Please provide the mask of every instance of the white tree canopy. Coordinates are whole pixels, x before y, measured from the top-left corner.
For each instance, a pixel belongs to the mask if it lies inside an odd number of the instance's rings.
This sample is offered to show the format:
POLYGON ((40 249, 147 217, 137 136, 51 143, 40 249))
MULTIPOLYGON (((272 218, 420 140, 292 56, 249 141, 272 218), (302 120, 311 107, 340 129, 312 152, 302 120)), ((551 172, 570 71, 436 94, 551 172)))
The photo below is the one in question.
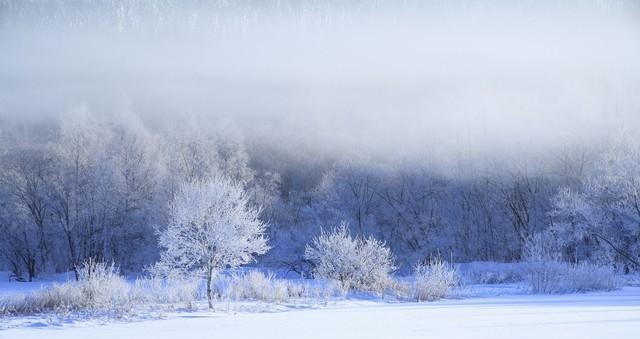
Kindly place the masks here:
POLYGON ((221 176, 203 182, 185 183, 170 204, 168 228, 161 232, 159 242, 163 250, 158 269, 169 274, 186 274, 190 272, 198 272, 217 271, 227 267, 237 267, 253 260, 255 255, 264 254, 269 248, 265 234, 266 224, 260 220, 260 208, 250 206, 249 197, 240 184, 221 176))

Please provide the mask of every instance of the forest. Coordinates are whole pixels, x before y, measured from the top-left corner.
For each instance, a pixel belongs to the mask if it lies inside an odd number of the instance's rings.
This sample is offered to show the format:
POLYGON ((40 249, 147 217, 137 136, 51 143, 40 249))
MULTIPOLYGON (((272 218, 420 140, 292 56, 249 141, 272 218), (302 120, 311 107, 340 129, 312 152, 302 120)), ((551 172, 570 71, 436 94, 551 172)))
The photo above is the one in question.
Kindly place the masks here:
POLYGON ((64 3, 1 0, 0 40, 4 48, 0 70, 0 261, 19 280, 32 280, 40 275, 73 270, 89 259, 116 263, 124 272, 143 272, 160 258, 159 236, 168 226, 170 205, 183 185, 223 178, 240 185, 264 224, 270 250, 257 257, 257 265, 309 274, 311 265, 304 257, 305 247, 314 236, 345 223, 353 234, 385 241, 397 259, 398 273, 408 272, 415 263, 436 255, 454 262, 487 261, 511 262, 521 260, 523 244, 537 233, 551 233, 567 262, 593 260, 614 263, 623 271, 637 270, 640 252, 640 142, 636 132, 640 119, 636 5, 627 1, 607 1, 554 3, 446 1, 325 1, 96 1, 64 3))
POLYGON ((540 232, 552 232, 566 260, 576 262, 591 260, 611 262, 628 271, 637 269, 640 245, 640 149, 634 135, 621 133, 618 139, 596 151, 574 148, 536 158, 534 162, 510 165, 471 163, 456 158, 458 166, 444 172, 425 163, 329 157, 307 160, 261 145, 227 127, 221 128, 214 122, 193 120, 153 129, 131 114, 124 120, 109 119, 90 113, 87 107, 80 107, 47 124, 5 123, 1 135, 0 212, 2 264, 19 280, 30 280, 43 274, 74 270, 89 259, 116 263, 127 272, 141 272, 159 259, 158 233, 167 227, 169 204, 183 183, 203 182, 222 176, 239 184, 248 196, 249 204, 260 208, 259 219, 265 222, 270 250, 256 260, 260 265, 308 274, 311 266, 304 258, 305 245, 323 229, 328 230, 345 221, 352 234, 380 238, 392 249, 401 272, 436 254, 455 262, 483 261, 518 262, 527 239, 540 232))

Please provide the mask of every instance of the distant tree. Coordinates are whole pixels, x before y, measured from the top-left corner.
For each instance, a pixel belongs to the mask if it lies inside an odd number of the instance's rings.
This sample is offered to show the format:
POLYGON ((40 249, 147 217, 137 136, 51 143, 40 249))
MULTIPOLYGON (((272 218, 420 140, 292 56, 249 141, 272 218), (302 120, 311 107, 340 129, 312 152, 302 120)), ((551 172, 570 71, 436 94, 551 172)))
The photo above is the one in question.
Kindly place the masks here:
POLYGON ((553 199, 553 209, 551 213, 554 219, 553 231, 559 236, 566 253, 575 256, 579 259, 585 257, 622 261, 627 263, 627 269, 631 266, 640 267, 640 145, 628 140, 620 143, 602 156, 577 190, 566 188, 560 189, 553 199))
MULTIPOLYGON (((15 149, 3 158, 3 166, 0 170, 0 184, 6 191, 5 205, 11 206, 12 218, 6 216, 4 226, 8 227, 3 234, 7 243, 5 249, 5 257, 21 258, 17 261, 11 260, 11 265, 17 269, 16 262, 22 263, 30 281, 50 264, 51 254, 51 242, 48 218, 50 207, 50 179, 53 168, 52 159, 45 150, 34 147, 24 147, 15 149)), ((15 269, 14 274, 19 275, 15 269)))
POLYGON ((547 221, 548 217, 547 214, 550 209, 549 197, 552 196, 551 184, 547 178, 541 176, 525 174, 517 174, 510 180, 506 181, 502 191, 504 207, 513 230, 517 236, 521 247, 525 244, 528 238, 545 226, 551 224, 547 221))
POLYGON ((59 138, 52 147, 56 169, 52 184, 51 203, 52 217, 60 229, 65 245, 70 268, 74 271, 77 280, 79 276, 79 269, 83 262, 91 258, 100 261, 111 260, 107 252, 110 241, 108 234, 114 229, 114 216, 113 201, 114 193, 112 155, 109 151, 112 139, 110 126, 88 111, 86 107, 80 107, 67 113, 60 121, 59 138))
POLYGON ((265 233, 267 225, 259 219, 260 209, 249 205, 249 196, 238 183, 219 175, 208 180, 185 183, 171 202, 169 208, 169 219, 167 227, 160 232, 159 242, 162 249, 161 258, 156 267, 158 271, 168 275, 202 274, 207 282, 207 295, 210 309, 213 307, 213 279, 223 268, 234 268, 252 261, 255 255, 265 254, 268 249, 265 233))

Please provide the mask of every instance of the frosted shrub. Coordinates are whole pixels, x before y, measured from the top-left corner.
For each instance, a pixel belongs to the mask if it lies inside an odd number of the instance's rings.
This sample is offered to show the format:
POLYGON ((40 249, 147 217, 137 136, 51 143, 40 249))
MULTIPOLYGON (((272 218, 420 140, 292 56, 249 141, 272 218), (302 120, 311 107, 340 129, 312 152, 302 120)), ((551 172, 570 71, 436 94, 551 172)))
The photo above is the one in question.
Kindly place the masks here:
POLYGON ((391 280, 389 274, 396 269, 391 251, 384 243, 373 238, 352 237, 347 230, 347 225, 343 222, 340 227, 328 233, 323 231, 307 245, 305 252, 305 258, 314 264, 313 274, 315 278, 326 279, 339 282, 341 289, 345 292, 351 289, 357 289, 365 291, 381 292, 389 286, 391 280))
POLYGON ((198 300, 201 283, 201 279, 198 277, 189 279, 185 278, 179 279, 163 279, 155 277, 153 278, 144 278, 136 280, 133 285, 131 298, 137 303, 141 304, 154 305, 162 304, 167 305, 182 304, 188 309, 194 309, 196 306, 195 302, 198 300))
POLYGON ((585 262, 574 265, 571 265, 567 273, 565 280, 567 285, 564 290, 567 292, 579 293, 593 291, 611 291, 616 289, 620 286, 620 281, 614 269, 611 265, 589 263, 585 262))
POLYGON ((310 287, 306 284, 302 283, 290 282, 287 285, 287 293, 290 299, 297 299, 309 297, 309 293, 310 287))
POLYGON ((130 286, 118 273, 117 267, 88 260, 79 271, 79 281, 53 285, 47 289, 41 290, 29 295, 6 298, 1 301, 0 310, 5 314, 32 314, 48 312, 65 313, 76 311, 101 312, 113 312, 120 314, 129 310, 132 306, 130 296, 130 286))
POLYGON ((532 292, 549 294, 558 293, 577 293, 593 291, 610 291, 619 287, 619 280, 613 267, 605 264, 584 262, 574 264, 561 261, 560 255, 555 249, 554 240, 549 233, 535 234, 525 245, 523 255, 525 262, 527 281, 532 292))
POLYGON ((65 313, 79 308, 79 302, 81 298, 80 290, 74 284, 68 283, 67 284, 55 285, 47 289, 42 290, 29 295, 21 295, 4 297, 0 298, 0 315, 27 315, 48 312, 65 313))
POLYGON ((231 300, 256 300, 272 302, 283 302, 289 300, 289 289, 288 282, 280 279, 276 279, 272 274, 267 274, 257 271, 252 271, 245 274, 233 276, 229 279, 223 292, 223 296, 231 300))
POLYGON ((555 293, 562 289, 562 276, 568 265, 562 262, 554 240, 550 234, 546 233, 538 233, 529 239, 525 244, 523 251, 523 256, 525 263, 526 278, 533 293, 555 293))
POLYGON ((116 308, 120 308, 127 304, 129 300, 129 284, 119 275, 119 271, 114 264, 110 265, 89 260, 83 266, 79 271, 79 287, 81 291, 82 299, 85 304, 85 308, 96 310, 108 310, 116 308))
POLYGON ((414 296, 417 301, 434 301, 446 297, 450 289, 458 285, 458 276, 453 266, 439 258, 432 258, 426 263, 417 264, 414 269, 415 279, 414 296))
POLYGON ((367 291, 380 292, 389 287, 392 281, 390 273, 396 269, 391 250, 387 247, 385 243, 372 237, 370 237, 360 241, 359 251, 360 265, 359 279, 356 280, 356 288, 367 291))
POLYGON ((67 314, 73 312, 86 312, 117 317, 143 307, 151 309, 164 305, 172 308, 176 304, 182 304, 189 309, 195 309, 199 294, 201 279, 166 280, 155 278, 147 278, 139 279, 130 284, 117 274, 117 270, 113 266, 100 263, 95 264, 91 263, 80 270, 80 280, 55 285, 28 295, 15 296, 0 298, 0 315, 24 315, 53 312, 59 314, 67 314))
POLYGON ((619 278, 612 266, 608 265, 590 263, 586 262, 574 264, 556 261, 551 261, 545 263, 539 262, 529 266, 529 275, 528 280, 531 291, 535 293, 553 294, 556 293, 581 293, 593 291, 609 291, 617 289, 620 284, 619 278))

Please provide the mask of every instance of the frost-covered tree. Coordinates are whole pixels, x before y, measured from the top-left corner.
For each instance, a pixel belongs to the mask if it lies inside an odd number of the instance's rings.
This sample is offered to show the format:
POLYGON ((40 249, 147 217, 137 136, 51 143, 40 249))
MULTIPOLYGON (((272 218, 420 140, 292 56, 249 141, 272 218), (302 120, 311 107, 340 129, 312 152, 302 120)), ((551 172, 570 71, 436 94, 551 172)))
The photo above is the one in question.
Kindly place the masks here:
POLYGON ((640 145, 630 140, 624 140, 601 157, 578 191, 562 187, 553 199, 553 209, 551 214, 554 218, 553 230, 559 237, 567 255, 573 256, 577 259, 587 258, 623 261, 632 266, 640 269, 640 145))
POLYGON ((262 255, 269 249, 265 233, 267 225, 260 218, 260 208, 251 206, 249 197, 240 184, 221 176, 217 176, 205 181, 189 182, 184 184, 169 205, 169 219, 167 227, 160 232, 159 242, 162 249, 161 258, 156 268, 161 272, 170 275, 202 274, 207 282, 207 292, 209 307, 212 308, 214 295, 212 289, 213 279, 223 268, 234 268, 254 260, 255 255, 262 255))
POLYGON ((12 260, 11 266, 17 278, 21 278, 15 263, 21 262, 30 282, 39 273, 46 269, 51 259, 51 236, 49 218, 51 205, 49 197, 50 193, 50 180, 53 168, 52 158, 46 151, 35 147, 21 147, 14 150, 2 158, 3 166, 0 170, 0 184, 5 191, 5 218, 3 234, 6 242, 5 257, 21 258, 17 261, 12 260), (13 215, 8 215, 10 210, 13 215))
POLYGON ((110 237, 108 233, 114 229, 113 191, 114 187, 113 183, 112 158, 109 152, 111 137, 111 130, 105 122, 94 115, 85 107, 79 107, 69 112, 61 118, 59 137, 53 148, 54 160, 56 164, 55 176, 52 180, 51 205, 52 217, 59 227, 64 239, 71 268, 79 279, 78 271, 83 262, 91 258, 101 260, 111 260, 109 253, 110 237))
POLYGON ((157 248, 157 240, 154 235, 154 226, 165 220, 165 213, 168 194, 163 180, 166 173, 166 165, 158 149, 157 139, 137 119, 129 118, 116 127, 115 136, 110 146, 112 164, 110 164, 113 174, 111 175, 112 185, 110 200, 113 212, 112 227, 105 237, 111 240, 106 248, 113 260, 117 260, 120 265, 132 269, 138 269, 151 261, 155 261, 152 256, 157 248))

